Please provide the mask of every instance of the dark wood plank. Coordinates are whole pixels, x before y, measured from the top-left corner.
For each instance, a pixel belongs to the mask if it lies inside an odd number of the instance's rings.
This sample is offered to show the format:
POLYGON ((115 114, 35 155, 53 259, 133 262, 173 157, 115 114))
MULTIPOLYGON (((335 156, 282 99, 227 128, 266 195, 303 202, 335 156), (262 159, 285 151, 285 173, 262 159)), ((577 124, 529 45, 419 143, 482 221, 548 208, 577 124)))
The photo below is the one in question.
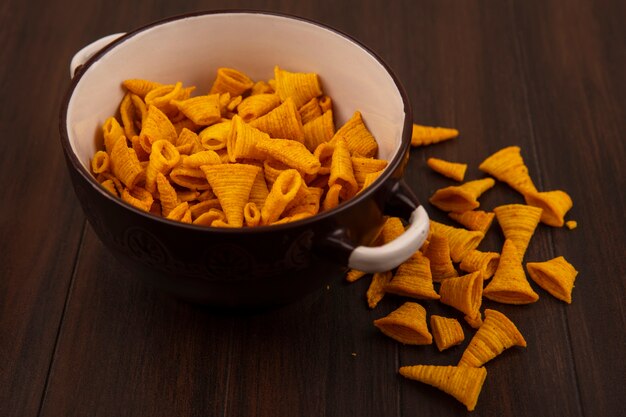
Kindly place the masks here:
POLYGON ((114 416, 224 415, 226 388, 229 383, 233 348, 230 342, 236 317, 218 315, 156 293, 135 277, 123 270, 101 244, 88 227, 64 322, 60 332, 60 339, 50 376, 50 381, 43 404, 41 416, 114 416))
POLYGON ((587 415, 616 415, 620 413, 626 363, 623 349, 626 344, 626 334, 620 330, 626 328, 626 314, 623 307, 626 296, 626 235, 623 220, 626 209, 626 170, 623 165, 626 152, 623 136, 626 114, 623 98, 626 93, 626 85, 623 75, 626 69, 626 49, 622 18, 626 13, 623 3, 579 1, 564 9, 558 2, 541 2, 518 5, 514 10, 524 56, 524 69, 527 79, 529 105, 540 164, 537 179, 545 190, 563 188, 571 194, 575 204, 570 217, 579 221, 579 228, 569 233, 558 230, 549 231, 553 250, 541 255, 549 257, 563 255, 578 268, 579 274, 573 296, 574 302, 565 311, 583 411, 587 415))
POLYGON ((46 6, 42 5, 41 13, 33 13, 27 3, 10 1, 0 5, 0 70, 0 132, 1 139, 0 171, 0 416, 37 416, 74 266, 84 223, 84 219, 71 189, 57 135, 58 107, 68 75, 66 63, 69 53, 63 45, 55 17, 46 13, 46 6))

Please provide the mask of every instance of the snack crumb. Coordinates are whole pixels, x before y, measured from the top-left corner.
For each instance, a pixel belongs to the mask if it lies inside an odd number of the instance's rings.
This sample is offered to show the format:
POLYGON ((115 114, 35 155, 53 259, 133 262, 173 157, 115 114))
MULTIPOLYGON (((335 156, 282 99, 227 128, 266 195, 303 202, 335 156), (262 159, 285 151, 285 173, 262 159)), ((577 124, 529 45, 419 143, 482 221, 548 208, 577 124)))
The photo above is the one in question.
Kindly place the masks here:
POLYGON ((571 220, 566 222, 565 223, 566 227, 570 230, 572 230, 576 228, 577 226, 577 221, 571 220))
POLYGON ((356 352, 352 352, 351 354, 354 358, 355 356, 356 358, 357 354, 356 352))

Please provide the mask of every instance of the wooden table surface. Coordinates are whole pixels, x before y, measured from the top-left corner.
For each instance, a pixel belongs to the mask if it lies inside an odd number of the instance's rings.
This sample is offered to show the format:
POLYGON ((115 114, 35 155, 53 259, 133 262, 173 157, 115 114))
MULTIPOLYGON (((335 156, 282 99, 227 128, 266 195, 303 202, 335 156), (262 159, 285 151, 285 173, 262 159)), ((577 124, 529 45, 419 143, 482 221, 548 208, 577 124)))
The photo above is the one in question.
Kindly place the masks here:
MULTIPOLYGON (((541 299, 533 305, 511 306, 484 301, 484 306, 501 310, 515 322, 529 343, 527 349, 512 348, 487 365, 488 375, 473 416, 623 416, 626 390, 626 251, 625 226, 626 3, 618 0, 430 1, 161 1, 112 2, 67 0, 33 1, 3 0, 0 11, 0 416, 454 416, 468 413, 460 403, 434 388, 402 378, 396 371, 402 364, 455 364, 474 332, 464 323, 465 343, 440 354, 434 346, 402 346, 381 334, 371 323, 399 306, 402 300, 388 295, 375 310, 368 310, 364 298, 369 276, 353 284, 338 281, 292 305, 251 315, 226 314, 178 301, 151 289, 125 271, 101 244, 84 217, 70 183, 60 145, 57 125, 60 103, 69 83, 69 60, 78 49, 97 38, 188 11, 230 8, 254 8, 300 15, 340 29, 371 47, 391 66, 408 91, 417 123, 458 127, 462 134, 457 140, 412 150, 406 179, 422 201, 451 182, 430 172, 424 162, 431 156, 469 163, 468 178, 479 178, 478 164, 491 153, 507 145, 519 145, 539 190, 564 189, 573 197, 574 206, 567 218, 579 221, 577 230, 539 226, 525 260, 541 261, 562 255, 579 270, 571 306, 557 300, 533 284, 541 299)), ((524 201, 501 182, 480 200, 487 211, 501 204, 524 201)), ((499 250, 504 238, 495 224, 480 249, 499 250)), ((425 302, 428 312, 462 318, 453 309, 425 302)), ((446 220, 445 214, 427 205, 433 219, 446 220)))

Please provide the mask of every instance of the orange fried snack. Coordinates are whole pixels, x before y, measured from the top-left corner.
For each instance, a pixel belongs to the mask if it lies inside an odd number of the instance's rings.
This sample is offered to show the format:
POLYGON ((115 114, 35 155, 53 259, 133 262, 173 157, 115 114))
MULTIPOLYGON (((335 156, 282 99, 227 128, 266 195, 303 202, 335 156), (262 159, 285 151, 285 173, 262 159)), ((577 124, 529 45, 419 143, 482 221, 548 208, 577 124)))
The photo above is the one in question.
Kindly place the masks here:
POLYGON ((459 131, 456 129, 440 127, 435 127, 413 124, 412 128, 411 145, 415 147, 418 146, 424 146, 439 143, 439 142, 455 138, 459 135, 459 131))
POLYGON ((483 291, 483 295, 488 299, 502 303, 511 304, 529 304, 537 301, 539 297, 531 287, 526 277, 521 263, 522 259, 513 240, 507 239, 504 244, 497 269, 491 281, 483 291))
POLYGON ((273 184, 271 189, 268 194, 261 211, 261 224, 268 225, 273 223, 278 220, 289 203, 294 200, 302 185, 302 178, 296 169, 289 169, 282 172, 277 178, 273 184))
POLYGON ((510 239, 516 246, 520 256, 523 258, 531 238, 537 226, 540 221, 542 209, 526 205, 516 204, 510 204, 501 206, 495 208, 494 212, 506 239, 510 239))
POLYGON ((140 132, 140 142, 145 151, 149 153, 151 151, 150 147, 156 140, 166 140, 172 143, 177 141, 178 136, 172 123, 169 119, 160 109, 155 106, 149 105, 146 117, 142 124, 142 128, 140 132))
POLYGON ((575 229, 578 225, 577 221, 571 220, 566 222, 565 221, 565 226, 570 230, 571 230, 575 229))
MULTIPOLYGON (((227 138, 231 131, 232 125, 232 120, 226 120, 228 121, 219 122, 205 128, 199 132, 198 137, 202 148, 206 150, 211 150, 215 151, 226 148, 227 144, 227 138)), ((181 139, 179 135, 179 145, 181 139)))
POLYGON ((182 202, 170 212, 166 218, 168 219, 177 221, 185 223, 192 223, 191 211, 187 202, 182 202))
POLYGON ((91 166, 93 174, 100 174, 109 171, 110 163, 110 159, 108 154, 104 151, 97 151, 91 161, 91 166))
POLYGON ((355 157, 351 158, 354 176, 356 181, 359 188, 360 189, 364 188, 368 175, 373 174, 377 174, 376 177, 380 174, 379 173, 387 167, 388 163, 386 160, 371 158, 355 157))
POLYGON ((450 255, 450 248, 447 236, 444 234, 433 233, 430 238, 428 246, 424 252, 425 257, 430 260, 430 268, 432 275, 432 281, 439 282, 447 278, 458 277, 458 274, 452 262, 450 255))
POLYGON ((366 297, 369 308, 371 309, 375 308, 385 295, 385 289, 387 285, 392 279, 392 271, 386 271, 384 272, 377 272, 372 275, 372 280, 366 294, 366 297))
POLYGON ((142 108, 136 111, 134 103, 132 98, 133 94, 129 92, 127 92, 121 102, 119 108, 120 116, 126 137, 131 138, 138 135, 137 134, 136 124, 141 122, 142 113, 141 115, 142 108))
POLYGON ((495 310, 485 309, 485 320, 469 343, 460 360, 458 365, 478 368, 497 356, 507 349, 513 346, 527 347, 525 340, 515 325, 503 314, 495 310))
POLYGON ((299 107, 298 111, 300 114, 303 125, 304 125, 313 120, 319 117, 323 114, 322 110, 319 104, 319 99, 316 97, 314 97, 300 107, 299 107))
POLYGON ((419 299, 431 299, 436 300, 440 298, 439 294, 434 290, 429 259, 423 255, 419 251, 414 254, 406 261, 398 267, 390 282, 384 287, 384 292, 419 299))
POLYGON ((464 229, 457 228, 440 223, 435 221, 431 221, 430 224, 433 233, 444 235, 448 238, 450 249, 450 253, 451 257, 454 262, 461 262, 464 256, 470 251, 477 248, 484 237, 484 233, 477 231, 468 231, 464 229))
POLYGON ((321 165, 318 159, 301 143, 293 140, 283 139, 275 139, 265 138, 256 142, 256 149, 262 153, 262 154, 277 160, 288 166, 297 170, 302 174, 306 174, 313 175, 318 173, 321 165))
POLYGON ((170 183, 163 173, 158 172, 156 178, 156 186, 160 201, 161 205, 161 214, 165 217, 167 217, 171 211, 181 203, 175 190, 170 183))
POLYGON ((290 72, 275 66, 274 73, 276 84, 276 91, 282 102, 291 98, 298 109, 313 98, 322 95, 321 87, 318 75, 313 73, 290 72))
POLYGON ((221 119, 220 105, 219 100, 219 94, 213 94, 194 97, 183 100, 172 100, 172 104, 177 107, 180 111, 196 125, 207 126, 217 122, 221 119))
POLYGON ((566 192, 559 190, 543 192, 534 192, 530 191, 524 194, 525 201, 528 205, 540 208, 542 209, 541 218, 541 222, 548 225, 556 227, 562 227, 564 224, 564 215, 572 208, 573 204, 571 197, 566 192))
POLYGON ((159 87, 164 85, 160 83, 142 79, 128 79, 124 80, 122 84, 125 89, 129 91, 143 99, 147 93, 159 87))
POLYGON ((102 140, 95 138, 100 147, 89 162, 92 173, 104 189, 151 214, 205 226, 224 227, 256 226, 262 224, 280 224, 299 220, 330 209, 351 198, 375 181, 387 165, 387 161, 375 159, 378 146, 358 111, 341 127, 339 136, 335 131, 332 100, 323 94, 317 74, 293 73, 275 67, 275 80, 253 82, 246 74, 232 68, 219 68, 210 93, 191 97, 195 87, 185 87, 182 82, 163 84, 141 79, 130 79, 123 82, 124 92, 116 116, 108 117, 102 126, 102 140), (270 189, 285 170, 293 177, 293 170, 297 170, 300 186, 289 187, 297 182, 281 180, 276 188, 284 191, 279 199, 277 190, 266 207, 270 189), (218 178, 218 170, 226 175, 243 173, 239 179, 218 178), (250 189, 250 168, 257 171, 250 189), (285 200, 287 194, 294 194, 292 200, 285 200))
POLYGON ((445 160, 431 157, 427 160, 427 164, 431 169, 440 174, 447 177, 460 182, 463 181, 467 167, 467 164, 450 162, 445 160))
POLYGON ((114 117, 109 117, 104 123, 102 129, 104 140, 104 145, 106 153, 110 154, 112 151, 114 145, 120 137, 125 136, 124 129, 114 117))
POLYGON ((467 272, 481 271, 484 280, 487 280, 493 276, 498 266, 500 254, 495 252, 482 252, 477 250, 473 250, 468 252, 459 265, 460 269, 467 272))
POLYGON ((450 211, 458 213, 462 213, 479 207, 478 198, 486 191, 495 185, 495 181, 491 178, 485 178, 483 179, 470 181, 458 186, 453 186, 447 187, 437 190, 429 200, 434 205, 444 211, 450 211))
POLYGON ((130 189, 134 188, 139 180, 145 177, 145 172, 134 150, 128 147, 126 139, 124 136, 120 136, 112 147, 110 154, 110 164, 112 173, 127 187, 130 189))
POLYGON ((525 164, 521 155, 521 149, 517 146, 511 146, 502 149, 488 157, 479 165, 479 169, 493 176, 497 179, 506 183, 521 194, 532 191, 533 192, 537 191, 529 175, 527 166, 525 164))
POLYGON ((233 68, 218 68, 216 78, 211 88, 210 94, 220 93, 218 94, 228 93, 233 97, 238 96, 251 89, 254 83, 247 75, 233 68))
POLYGON ((414 345, 425 345, 432 344, 432 336, 428 329, 426 319, 426 310, 420 304, 413 302, 406 302, 388 315, 374 321, 374 325, 384 334, 403 344, 414 345))
POLYGON ((257 94, 249 96, 243 100, 237 107, 238 113, 243 120, 247 123, 266 114, 280 105, 281 101, 278 95, 273 93, 267 94, 257 94))
POLYGON ((226 139, 226 146, 230 162, 235 162, 244 159, 256 159, 261 160, 265 159, 265 155, 257 147, 257 143, 270 138, 267 134, 245 123, 239 116, 235 115, 232 119, 231 129, 226 139))
POLYGON ((474 411, 483 384, 488 373, 484 367, 479 368, 469 367, 426 365, 416 365, 414 366, 404 366, 399 369, 399 373, 404 377, 431 385, 451 395, 467 407, 468 411, 474 411))
POLYGON ((304 132, 302 123, 296 106, 291 98, 287 98, 282 104, 260 117, 251 121, 250 125, 268 134, 273 138, 290 139, 299 142, 304 143, 304 132))
POLYGON ((571 294, 574 286, 574 282, 578 272, 562 255, 558 257, 544 262, 527 262, 526 267, 531 279, 541 287, 555 297, 571 305, 571 294))
POLYGON ((200 168, 206 176, 207 180, 218 199, 227 219, 228 224, 235 227, 243 227, 243 211, 244 207, 248 201, 250 192, 256 176, 261 168, 256 166, 244 164, 221 164, 219 165, 204 165, 200 168))
POLYGON ((141 187, 137 186, 131 189, 126 188, 122 190, 121 196, 122 200, 141 210, 148 212, 151 208, 154 200, 151 193, 141 187))
POLYGON ((450 278, 442 281, 439 293, 441 297, 440 301, 445 304, 453 307, 471 317, 475 317, 479 314, 479 310, 482 302, 483 286, 483 281, 481 272, 477 271, 457 278, 450 278))
POLYGON ((335 133, 335 137, 343 136, 346 140, 352 156, 373 157, 375 156, 378 150, 378 145, 375 139, 365 125, 360 112, 356 111, 350 119, 335 133))
POLYGON ((436 315, 432 315, 430 318, 430 323, 433 337, 434 337, 436 346, 440 352, 453 346, 460 344, 464 339, 464 333, 459 321, 453 318, 448 318, 436 315))
POLYGON ((483 320, 481 315, 479 311, 476 315, 472 316, 464 315, 464 319, 472 328, 477 329, 483 324, 483 320))
POLYGON ((449 212, 448 216, 470 230, 476 231, 480 231, 486 234, 490 227, 495 216, 495 213, 478 210, 473 210, 461 213, 449 212))
POLYGON ((156 190, 156 178, 158 173, 166 175, 177 165, 180 159, 180 155, 177 149, 172 143, 165 140, 158 140, 152 144, 152 150, 150 154, 149 162, 146 168, 146 189, 153 194, 156 190))
POLYGON ((355 177, 354 178, 353 166, 348 145, 343 137, 338 137, 335 143, 335 148, 332 155, 332 159, 328 184, 332 188, 336 183, 342 187, 339 193, 342 200, 348 199, 354 196, 358 190, 358 186, 355 177))
POLYGON ((346 276, 346 280, 349 282, 354 282, 359 279, 366 275, 368 273, 359 270, 351 269, 347 272, 346 276))

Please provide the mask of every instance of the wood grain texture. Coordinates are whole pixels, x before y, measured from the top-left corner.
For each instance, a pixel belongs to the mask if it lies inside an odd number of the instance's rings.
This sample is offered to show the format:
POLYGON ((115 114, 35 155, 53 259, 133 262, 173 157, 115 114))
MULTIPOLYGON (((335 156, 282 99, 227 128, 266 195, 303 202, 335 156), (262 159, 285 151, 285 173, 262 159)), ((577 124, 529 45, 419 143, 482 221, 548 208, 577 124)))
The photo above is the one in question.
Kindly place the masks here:
MULTIPOLYGON (((626 208, 625 131, 626 4, 615 0, 573 0, 566 6, 557 0, 485 2, 431 1, 233 1, 128 1, 114 7, 104 1, 53 0, 49 2, 6 0, 0 6, 0 101, 0 415, 5 416, 342 416, 443 416, 465 414, 465 407, 437 389, 401 378, 396 369, 406 364, 455 364, 474 333, 456 310, 435 302, 423 302, 429 313, 459 318, 466 334, 465 342, 440 354, 434 346, 404 347, 381 334, 371 323, 399 306, 405 300, 387 295, 375 310, 368 310, 365 299, 369 276, 353 284, 336 282, 289 306, 250 314, 217 311, 180 302, 151 289, 125 271, 105 249, 87 224, 72 192, 57 136, 58 106, 68 84, 68 64, 74 52, 100 36, 128 30, 174 14, 206 9, 249 8, 296 14, 336 27, 368 45, 391 66, 408 91, 416 123, 458 127, 460 138, 433 146, 413 150, 405 178, 423 202, 438 188, 452 184, 425 166, 428 156, 469 163, 466 180, 485 176, 476 167, 486 156, 505 146, 518 144, 539 190, 566 189, 576 204, 567 217, 579 221, 575 231, 539 226, 526 255, 526 261, 541 261, 562 255, 579 270, 571 306, 560 302, 533 284, 541 299, 529 306, 508 306, 486 301, 483 307, 499 309, 515 322, 529 343, 527 349, 512 348, 487 365, 488 376, 473 416, 621 416, 626 370, 626 230, 623 219, 626 208)), ((487 211, 501 204, 524 202, 519 195, 500 182, 479 200, 487 211)), ((504 239, 495 222, 480 249, 500 251, 504 239)), ((433 219, 453 224, 444 213, 425 203, 433 219)))

